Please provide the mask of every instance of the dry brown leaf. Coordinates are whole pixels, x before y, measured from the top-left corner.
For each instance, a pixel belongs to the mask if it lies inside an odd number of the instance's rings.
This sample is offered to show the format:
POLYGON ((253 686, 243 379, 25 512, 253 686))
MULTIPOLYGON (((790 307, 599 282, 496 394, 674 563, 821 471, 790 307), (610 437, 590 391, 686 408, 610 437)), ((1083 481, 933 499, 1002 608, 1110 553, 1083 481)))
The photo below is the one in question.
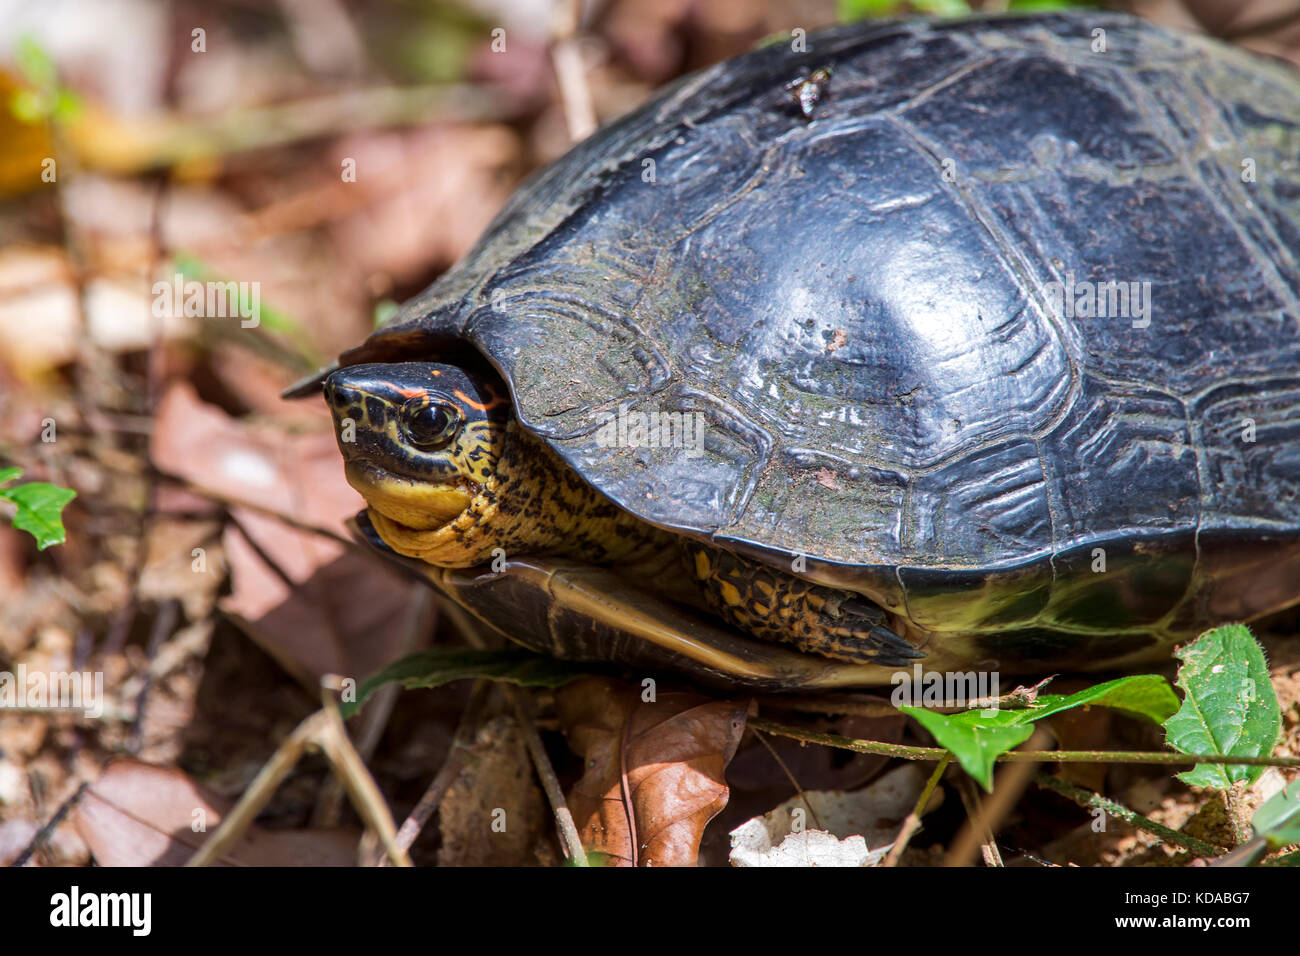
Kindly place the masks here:
POLYGON ((609 866, 695 866, 705 825, 726 806, 729 794, 723 771, 736 750, 745 726, 747 701, 720 701, 684 692, 659 693, 655 701, 643 702, 639 688, 606 678, 587 678, 567 685, 555 694, 560 721, 571 747, 586 759, 586 772, 569 793, 569 806, 588 852, 602 855, 609 866))
POLYGON ((514 866, 559 863, 558 853, 551 847, 552 819, 537 781, 523 737, 514 718, 502 715, 491 719, 481 727, 456 781, 450 787, 439 808, 439 825, 442 841, 438 861, 441 866, 514 866))
MULTIPOLYGON (((178 770, 127 759, 112 762, 97 782, 85 791, 74 812, 74 823, 100 866, 178 866, 187 861, 218 825, 230 805, 194 782, 178 770), (205 832, 192 829, 201 820, 205 832)), ((360 832, 344 830, 268 831, 252 825, 222 860, 221 866, 354 866, 360 832)))
POLYGON ((330 537, 299 530, 263 512, 266 508, 304 525, 346 536, 344 521, 365 503, 346 483, 331 432, 292 434, 270 426, 254 427, 227 416, 220 408, 201 402, 187 384, 176 384, 163 396, 155 422, 150 453, 158 467, 229 503, 237 525, 224 533, 222 546, 231 570, 232 592, 220 601, 221 610, 238 622, 247 634, 301 681, 312 686, 327 672, 363 679, 402 652, 406 633, 401 625, 415 585, 375 559, 330 537))

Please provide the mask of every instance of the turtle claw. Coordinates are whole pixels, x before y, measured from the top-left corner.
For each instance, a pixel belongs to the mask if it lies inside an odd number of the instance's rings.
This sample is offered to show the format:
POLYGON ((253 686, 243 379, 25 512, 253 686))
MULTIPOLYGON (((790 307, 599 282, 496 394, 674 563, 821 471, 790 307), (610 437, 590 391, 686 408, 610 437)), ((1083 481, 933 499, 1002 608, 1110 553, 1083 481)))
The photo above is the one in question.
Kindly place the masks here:
POLYGON ((875 662, 887 666, 906 666, 913 661, 925 658, 926 654, 913 646, 906 639, 884 626, 875 626, 870 633, 868 638, 880 648, 880 652, 875 662))
POLYGON ((842 602, 839 606, 841 612, 850 615, 862 618, 875 625, 880 625, 885 619, 884 611, 878 606, 866 600, 854 598, 842 602))
POLYGON ((875 650, 872 656, 875 663, 887 666, 905 666, 910 662, 927 656, 902 637, 883 624, 887 616, 882 608, 865 599, 852 598, 842 602, 839 606, 840 615, 860 619, 872 626, 863 639, 863 643, 875 650))

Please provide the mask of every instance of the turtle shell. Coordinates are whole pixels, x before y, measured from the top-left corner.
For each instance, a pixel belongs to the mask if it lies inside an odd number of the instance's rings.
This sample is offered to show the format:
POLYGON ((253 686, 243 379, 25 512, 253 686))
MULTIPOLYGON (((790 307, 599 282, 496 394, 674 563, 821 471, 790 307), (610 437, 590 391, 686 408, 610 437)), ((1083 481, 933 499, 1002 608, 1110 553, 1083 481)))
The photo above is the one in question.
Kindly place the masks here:
POLYGON ((1244 618, 1300 598, 1300 86, 1296 72, 1203 38, 1167 31, 1123 14, 1091 13, 850 26, 811 35, 801 53, 782 41, 686 78, 576 148, 518 192, 470 255, 341 361, 409 360, 474 347, 509 383, 521 421, 602 493, 644 520, 784 565, 803 554, 808 577, 853 588, 944 629, 1048 618, 1068 630, 1074 606, 1099 621, 1087 563, 1131 568, 1108 578, 1116 625, 1211 613, 1244 618), (704 447, 609 447, 600 434, 613 415, 702 414, 704 447), (786 87, 827 67, 830 78, 807 117, 786 87), (969 611, 945 599, 980 591, 1000 595, 969 611), (1215 605, 1177 611, 1217 578, 1215 605))

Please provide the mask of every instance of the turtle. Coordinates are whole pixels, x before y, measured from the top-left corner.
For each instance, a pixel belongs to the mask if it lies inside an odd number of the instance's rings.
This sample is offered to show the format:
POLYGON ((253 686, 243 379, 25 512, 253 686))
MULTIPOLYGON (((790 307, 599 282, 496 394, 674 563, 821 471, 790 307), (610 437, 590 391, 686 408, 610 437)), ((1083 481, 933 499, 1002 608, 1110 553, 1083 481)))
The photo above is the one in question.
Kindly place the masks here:
POLYGON ((357 532, 412 566, 474 617, 531 648, 564 658, 671 672, 714 686, 801 691, 885 685, 907 671, 1031 673, 1127 669, 1161 658, 1209 625, 1260 618, 1300 602, 1300 76, 1282 64, 1119 13, 1083 12, 843 25, 759 48, 684 78, 578 145, 519 188, 468 255, 321 375, 349 481, 367 501, 357 532))

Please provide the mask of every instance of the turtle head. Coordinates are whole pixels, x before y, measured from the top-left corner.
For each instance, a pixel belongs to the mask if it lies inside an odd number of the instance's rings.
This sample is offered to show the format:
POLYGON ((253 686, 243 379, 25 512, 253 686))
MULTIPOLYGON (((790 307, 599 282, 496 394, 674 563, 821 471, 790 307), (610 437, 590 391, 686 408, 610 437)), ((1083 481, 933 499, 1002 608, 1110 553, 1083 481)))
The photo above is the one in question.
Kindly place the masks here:
POLYGON ((499 459, 512 406, 507 395, 495 383, 454 366, 423 362, 364 364, 337 369, 325 379, 324 392, 334 418, 336 437, 346 464, 346 479, 378 514, 410 529, 427 530, 441 527, 464 511, 492 474, 499 459))

